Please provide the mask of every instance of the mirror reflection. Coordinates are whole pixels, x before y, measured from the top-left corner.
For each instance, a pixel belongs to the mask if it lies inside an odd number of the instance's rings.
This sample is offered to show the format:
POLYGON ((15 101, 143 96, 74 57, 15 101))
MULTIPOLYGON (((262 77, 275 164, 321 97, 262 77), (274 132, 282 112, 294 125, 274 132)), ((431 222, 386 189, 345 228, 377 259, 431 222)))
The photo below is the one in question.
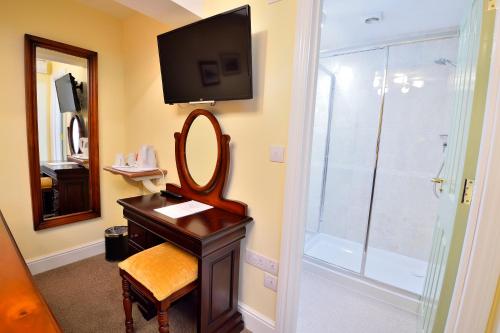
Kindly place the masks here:
POLYGON ((198 116, 193 122, 189 130, 186 141, 186 159, 189 172, 194 181, 199 185, 202 186, 209 182, 214 172, 216 166, 218 153, 216 133, 212 124, 208 118, 204 116, 198 116))
POLYGON ((88 79, 88 72, 87 59, 66 54, 42 48, 36 48, 36 74, 38 137, 43 215, 43 219, 69 214, 81 212, 89 210, 89 176, 88 163, 89 159, 87 131, 88 109, 87 85, 88 79))
POLYGON ((86 138, 85 129, 85 125, 83 119, 79 115, 75 115, 71 118, 70 122, 68 134, 69 138, 69 146, 70 152, 72 157, 83 159, 88 159, 88 150, 83 144, 89 140, 86 138))

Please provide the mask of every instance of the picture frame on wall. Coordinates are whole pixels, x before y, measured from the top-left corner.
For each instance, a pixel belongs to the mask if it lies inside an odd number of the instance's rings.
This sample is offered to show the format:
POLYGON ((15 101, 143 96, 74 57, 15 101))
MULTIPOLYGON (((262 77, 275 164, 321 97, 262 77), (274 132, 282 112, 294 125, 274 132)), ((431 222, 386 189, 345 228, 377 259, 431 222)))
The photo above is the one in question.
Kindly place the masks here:
POLYGON ((200 61, 199 64, 201 79, 203 86, 208 86, 220 84, 219 67, 217 62, 215 61, 200 61))

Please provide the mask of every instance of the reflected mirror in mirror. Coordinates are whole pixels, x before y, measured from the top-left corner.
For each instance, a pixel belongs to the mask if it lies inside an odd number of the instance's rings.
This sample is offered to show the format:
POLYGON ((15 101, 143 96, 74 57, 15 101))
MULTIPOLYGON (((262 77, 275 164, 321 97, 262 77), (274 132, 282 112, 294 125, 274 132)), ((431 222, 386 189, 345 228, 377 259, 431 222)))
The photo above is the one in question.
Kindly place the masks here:
POLYGON ((81 145, 82 139, 86 141, 85 132, 85 125, 83 119, 78 115, 73 115, 70 121, 69 129, 68 133, 69 137, 69 146, 70 152, 73 157, 78 158, 84 159, 88 158, 88 148, 87 150, 81 145))
POLYGON ((190 174, 193 179, 198 185, 203 186, 209 182, 213 174, 216 167, 218 154, 217 138, 216 133, 212 124, 208 118, 204 116, 198 116, 193 122, 189 130, 186 140, 186 156, 187 166, 190 174))
POLYGON ((36 85, 38 140, 41 184, 41 196, 44 220, 64 215, 88 211, 90 206, 88 155, 84 156, 80 148, 80 139, 86 136, 86 124, 88 120, 88 70, 87 59, 43 48, 36 47, 36 85))

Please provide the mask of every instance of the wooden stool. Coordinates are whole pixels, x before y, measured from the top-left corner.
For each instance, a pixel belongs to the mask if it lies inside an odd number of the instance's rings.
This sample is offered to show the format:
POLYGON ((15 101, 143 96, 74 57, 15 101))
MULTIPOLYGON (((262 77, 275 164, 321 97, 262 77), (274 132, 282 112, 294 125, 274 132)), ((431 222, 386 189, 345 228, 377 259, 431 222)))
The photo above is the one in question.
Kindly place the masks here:
POLYGON ((132 300, 130 296, 130 287, 131 285, 156 305, 160 333, 169 333, 168 313, 168 309, 173 302, 192 291, 197 287, 198 270, 198 262, 197 258, 173 245, 168 243, 164 243, 138 253, 119 263, 120 273, 122 278, 123 296, 123 303, 125 314, 125 324, 127 333, 133 333, 132 304, 132 300))

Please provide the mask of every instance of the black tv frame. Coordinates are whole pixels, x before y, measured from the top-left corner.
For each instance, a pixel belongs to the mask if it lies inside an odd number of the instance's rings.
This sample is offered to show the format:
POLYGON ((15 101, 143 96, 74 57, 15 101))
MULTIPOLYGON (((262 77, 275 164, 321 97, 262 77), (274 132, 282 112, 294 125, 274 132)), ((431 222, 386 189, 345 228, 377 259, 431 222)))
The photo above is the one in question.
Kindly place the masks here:
POLYGON ((222 101, 253 99, 253 80, 252 57, 252 45, 251 22, 251 7, 247 4, 215 15, 189 24, 172 30, 157 36, 157 40, 160 65, 160 71, 162 71, 160 52, 160 37, 172 33, 187 29, 205 22, 243 9, 247 9, 249 21, 248 28, 248 37, 247 58, 248 63, 247 66, 249 74, 250 86, 247 95, 240 95, 229 98, 217 99, 218 98, 210 99, 205 99, 201 97, 196 100, 189 100, 177 99, 167 100, 163 83, 163 73, 161 74, 162 80, 162 90, 165 104, 171 105, 181 103, 193 103, 197 104, 202 103, 210 103, 220 101, 222 101))

